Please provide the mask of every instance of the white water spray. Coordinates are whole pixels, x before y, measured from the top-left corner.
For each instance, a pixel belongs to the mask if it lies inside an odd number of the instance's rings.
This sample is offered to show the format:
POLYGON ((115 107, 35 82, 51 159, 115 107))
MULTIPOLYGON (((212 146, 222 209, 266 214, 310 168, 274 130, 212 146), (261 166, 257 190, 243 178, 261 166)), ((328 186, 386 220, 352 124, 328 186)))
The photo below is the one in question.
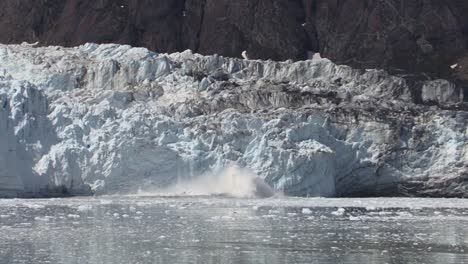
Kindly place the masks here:
POLYGON ((264 198, 273 196, 278 193, 256 175, 252 170, 246 168, 242 168, 236 165, 232 165, 227 167, 219 173, 212 173, 191 179, 182 181, 174 185, 162 190, 158 190, 150 192, 139 191, 138 195, 159 195, 192 196, 197 196, 220 195, 239 198, 264 198))

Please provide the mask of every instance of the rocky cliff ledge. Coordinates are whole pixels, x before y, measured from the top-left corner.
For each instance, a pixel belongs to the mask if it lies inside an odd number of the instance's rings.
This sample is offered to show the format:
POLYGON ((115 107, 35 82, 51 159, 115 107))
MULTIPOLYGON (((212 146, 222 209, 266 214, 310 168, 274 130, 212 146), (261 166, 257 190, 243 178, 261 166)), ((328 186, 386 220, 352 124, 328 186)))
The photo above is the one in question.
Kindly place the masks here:
POLYGON ((167 186, 181 179, 196 177, 210 171, 218 171, 232 162, 250 169, 271 186, 290 195, 331 197, 405 195, 447 197, 468 197, 468 107, 462 89, 445 80, 426 80, 397 77, 381 70, 362 70, 337 65, 326 59, 291 62, 244 60, 193 54, 189 51, 170 54, 156 54, 146 49, 112 44, 87 44, 74 48, 50 47, 33 48, 27 45, 0 45, 0 189, 0 195, 10 197, 50 196, 64 194, 104 194, 167 186))
POLYGON ((230 57, 239 57, 245 49, 251 59, 301 60, 307 57, 308 52, 318 52, 338 64, 345 64, 357 68, 381 68, 398 72, 428 72, 431 76, 468 80, 468 2, 464 0, 309 0, 103 0, 96 1, 83 0, 2 0, 0 4, 0 43, 38 42, 42 45, 76 46, 88 42, 129 44, 133 46, 142 46, 157 52, 175 52, 190 49, 195 52, 207 55, 217 54, 230 57))

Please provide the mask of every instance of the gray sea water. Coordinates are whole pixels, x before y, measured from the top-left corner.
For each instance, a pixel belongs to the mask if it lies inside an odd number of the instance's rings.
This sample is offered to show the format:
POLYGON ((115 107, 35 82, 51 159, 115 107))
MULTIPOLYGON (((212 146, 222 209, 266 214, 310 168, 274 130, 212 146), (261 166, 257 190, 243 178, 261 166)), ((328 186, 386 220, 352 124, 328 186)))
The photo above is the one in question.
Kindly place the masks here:
POLYGON ((238 199, 218 197, 127 197, 114 197, 29 200, 0 200, 0 263, 67 263, 221 263, 419 263, 468 263, 468 202, 464 200, 435 199, 320 199, 281 198, 261 199, 238 199))

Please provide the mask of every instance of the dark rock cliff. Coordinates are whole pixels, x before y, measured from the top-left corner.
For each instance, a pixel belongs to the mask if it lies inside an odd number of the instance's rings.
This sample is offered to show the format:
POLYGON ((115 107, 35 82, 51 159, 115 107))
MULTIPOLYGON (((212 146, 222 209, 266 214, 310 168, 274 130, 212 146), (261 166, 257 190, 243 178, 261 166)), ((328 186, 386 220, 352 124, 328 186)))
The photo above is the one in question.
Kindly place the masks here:
POLYGON ((382 1, 368 0, 152 0, 4 0, 0 2, 0 43, 38 42, 42 45, 58 45, 71 46, 89 42, 106 43, 111 42, 143 46, 161 52, 171 52, 189 49, 204 54, 219 54, 238 58, 243 50, 247 50, 250 58, 281 60, 291 59, 295 60, 306 59, 308 52, 318 52, 337 63, 360 68, 383 68, 400 72, 425 72, 437 77, 468 79, 466 72, 468 49, 468 2, 463 0, 388 0, 382 1), (455 69, 449 67, 458 64, 455 69))

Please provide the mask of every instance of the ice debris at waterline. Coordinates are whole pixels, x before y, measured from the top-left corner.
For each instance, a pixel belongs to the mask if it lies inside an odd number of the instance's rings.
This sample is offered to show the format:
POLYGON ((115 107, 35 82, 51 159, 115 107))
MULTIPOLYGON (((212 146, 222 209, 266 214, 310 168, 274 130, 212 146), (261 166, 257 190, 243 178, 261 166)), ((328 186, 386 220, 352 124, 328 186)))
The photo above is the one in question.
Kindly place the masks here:
POLYGON ((281 193, 275 191, 252 171, 235 165, 229 165, 227 168, 220 172, 212 173, 189 179, 184 180, 166 188, 153 190, 144 187, 136 193, 139 196, 213 196, 211 195, 239 198, 266 198, 274 196, 281 196, 281 193))
POLYGON ((133 193, 144 187, 164 188, 194 177, 221 170, 234 162, 241 167, 250 169, 270 186, 288 195, 305 196, 410 195, 468 197, 468 125, 468 113, 462 89, 444 80, 416 81, 390 75, 382 70, 357 70, 322 59, 299 62, 254 61, 193 54, 189 51, 172 54, 157 54, 142 48, 109 44, 103 45, 88 44, 74 48, 0 45, 0 184, 0 196, 14 197, 133 193))

